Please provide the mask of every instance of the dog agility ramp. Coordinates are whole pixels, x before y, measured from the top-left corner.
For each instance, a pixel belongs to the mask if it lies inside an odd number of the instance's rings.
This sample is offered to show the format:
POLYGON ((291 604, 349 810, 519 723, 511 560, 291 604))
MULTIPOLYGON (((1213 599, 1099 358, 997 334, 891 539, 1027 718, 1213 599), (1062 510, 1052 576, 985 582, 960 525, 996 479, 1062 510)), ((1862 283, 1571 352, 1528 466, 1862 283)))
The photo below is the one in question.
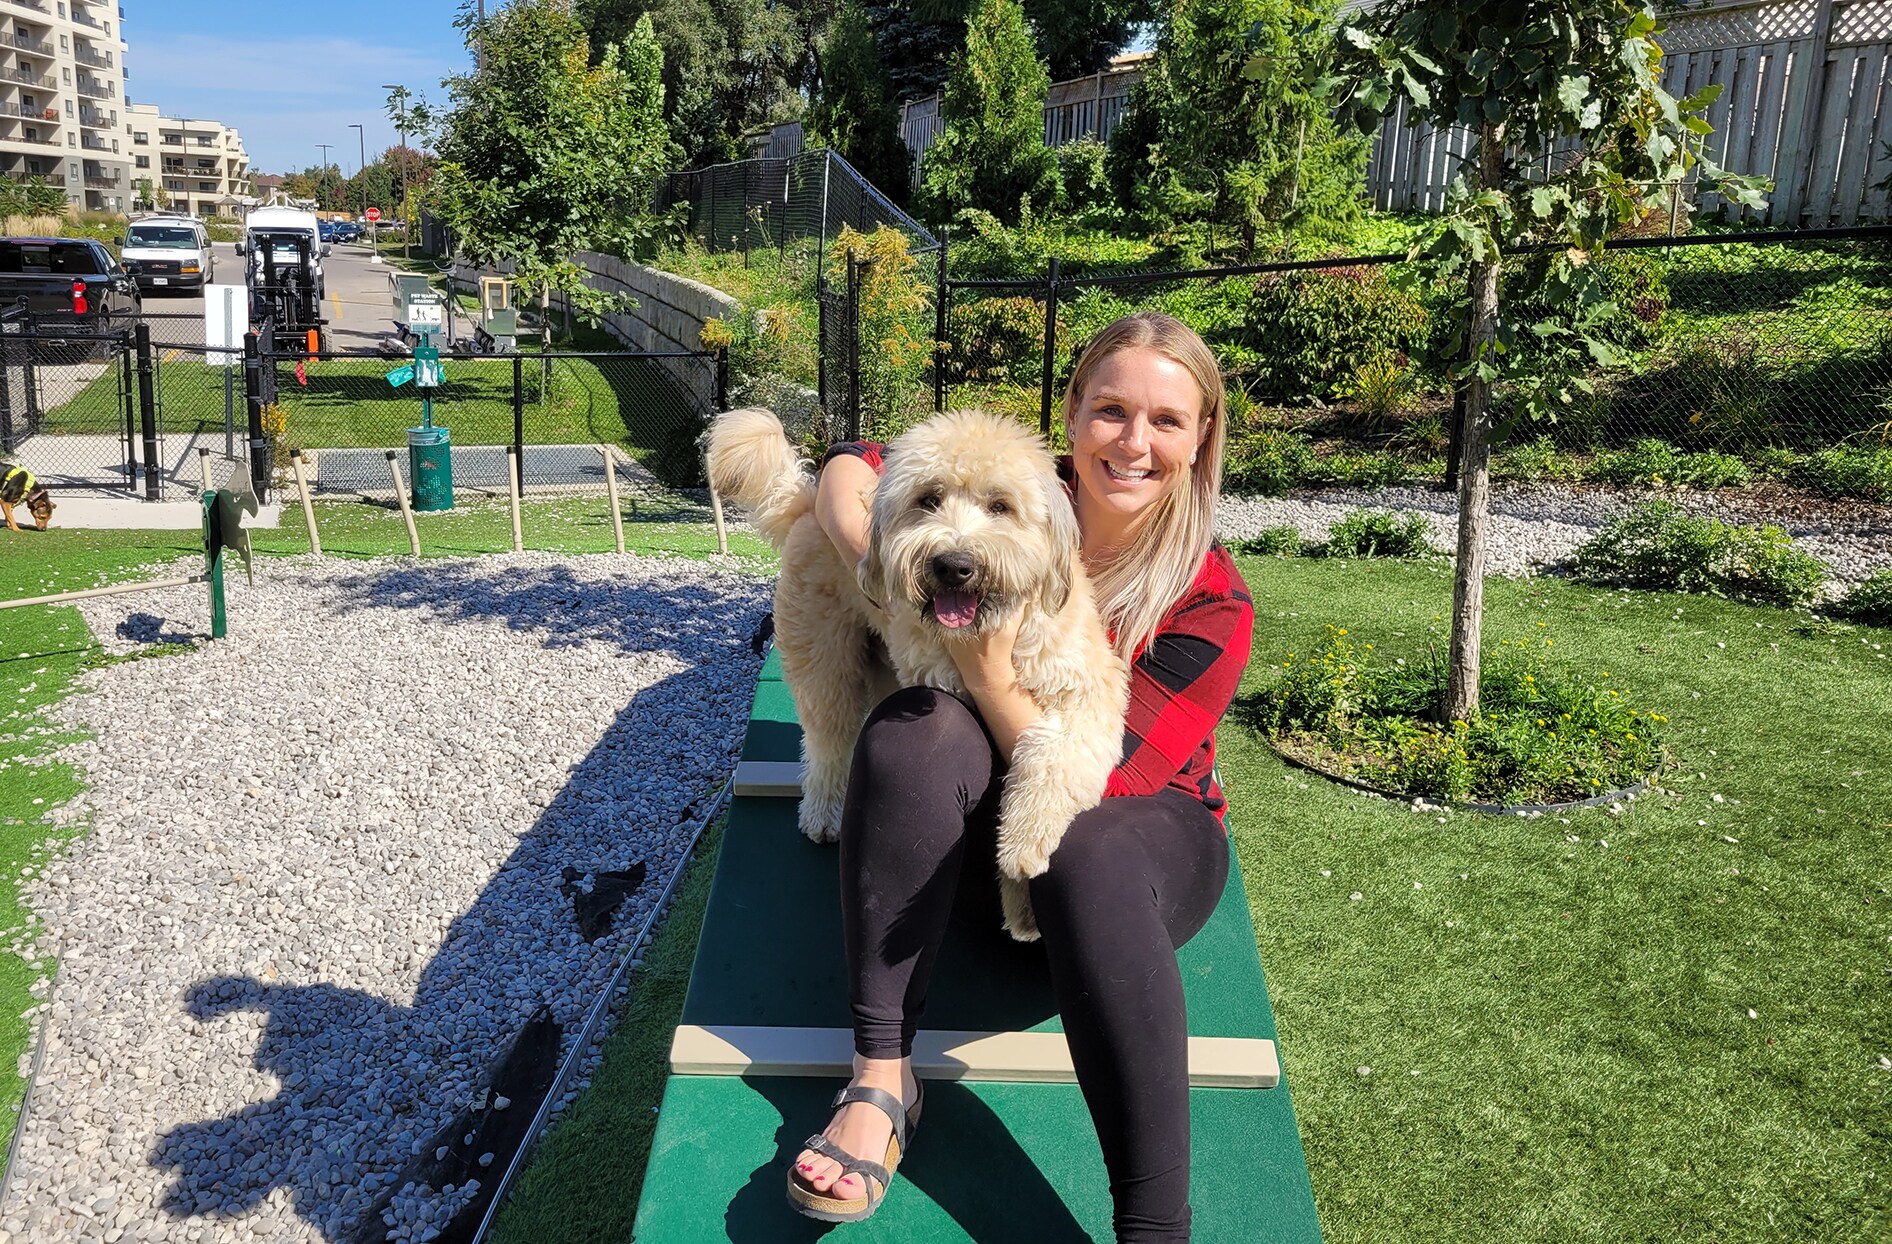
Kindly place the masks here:
MULTIPOLYGON (((785 1203, 785 1169, 806 1135, 823 1127, 840 1077, 808 1075, 808 1060, 845 1058, 823 1034, 787 1049, 780 1032, 848 1029, 834 847, 811 844, 796 831, 796 804, 787 798, 737 797, 732 804, 682 1018, 685 1047, 703 1033, 769 1033, 758 1052, 796 1064, 768 1068, 797 1074, 672 1074, 668 1079, 636 1219, 637 1244, 700 1244, 714 1239, 779 1244, 820 1238, 833 1228, 799 1217, 785 1203)), ((1041 1244, 1110 1239, 1111 1202, 1094 1131, 1076 1084, 929 1078, 923 1123, 886 1203, 870 1221, 841 1227, 850 1242, 1041 1244)), ((1286 1077, 1274 1063, 1271 1088, 1192 1088, 1194 1238, 1210 1241, 1318 1242, 1321 1236, 1286 1077)), ((1055 1034, 1061 1031, 1039 950, 960 922, 941 950, 923 1030, 946 1047, 967 1034, 1055 1034)), ((1232 867, 1227 891, 1210 922, 1180 954, 1193 1037, 1239 1039, 1223 1049, 1274 1056, 1274 1029, 1239 867, 1232 867)), ((743 759, 792 762, 800 753, 792 703, 772 659, 757 689, 743 759)), ((710 1043, 711 1070, 741 1072, 733 1059, 710 1043)), ((1000 1050, 999 1058, 1042 1058, 1039 1053, 1000 1050)))

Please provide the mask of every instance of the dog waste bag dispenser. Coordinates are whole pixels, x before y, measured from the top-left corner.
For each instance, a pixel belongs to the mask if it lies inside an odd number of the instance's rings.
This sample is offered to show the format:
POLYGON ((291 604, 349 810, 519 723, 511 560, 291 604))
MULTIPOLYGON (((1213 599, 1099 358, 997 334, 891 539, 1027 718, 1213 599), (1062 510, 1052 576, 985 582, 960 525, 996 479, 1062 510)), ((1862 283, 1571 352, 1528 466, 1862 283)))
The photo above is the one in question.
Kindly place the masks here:
POLYGON ((431 412, 432 394, 441 384, 440 352, 423 338, 423 344, 416 347, 412 378, 422 398, 423 426, 408 429, 413 508, 418 512, 452 510, 453 502, 449 429, 433 425, 431 412))

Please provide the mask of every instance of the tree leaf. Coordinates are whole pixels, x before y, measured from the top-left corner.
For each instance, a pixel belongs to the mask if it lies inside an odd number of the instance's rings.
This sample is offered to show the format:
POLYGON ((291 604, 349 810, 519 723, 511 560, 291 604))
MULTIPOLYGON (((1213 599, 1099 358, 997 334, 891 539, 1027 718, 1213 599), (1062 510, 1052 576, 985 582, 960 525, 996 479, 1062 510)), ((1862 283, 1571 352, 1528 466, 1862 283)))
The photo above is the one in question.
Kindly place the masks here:
POLYGON ((1457 14, 1449 8, 1442 8, 1434 18, 1430 30, 1432 46, 1440 52, 1448 52, 1454 48, 1459 31, 1459 20, 1457 14))

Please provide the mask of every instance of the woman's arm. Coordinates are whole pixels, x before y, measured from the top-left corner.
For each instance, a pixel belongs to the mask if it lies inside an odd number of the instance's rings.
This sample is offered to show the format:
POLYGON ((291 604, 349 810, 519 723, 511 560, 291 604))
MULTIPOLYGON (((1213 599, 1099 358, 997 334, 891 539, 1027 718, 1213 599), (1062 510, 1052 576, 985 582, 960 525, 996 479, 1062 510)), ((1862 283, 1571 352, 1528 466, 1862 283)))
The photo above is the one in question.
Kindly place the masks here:
POLYGON ((1232 702, 1250 654, 1255 613, 1245 587, 1239 585, 1227 596, 1203 600, 1175 614, 1132 665, 1124 756, 1108 780, 1106 795, 1148 795, 1164 789, 1208 738, 1232 702))
POLYGON ((1043 716, 1042 710, 1018 682, 1012 654, 1023 615, 1021 610, 1005 627, 969 644, 950 644, 949 653, 1000 753, 1009 764, 1022 731, 1043 716))
POLYGON ((867 551, 871 501, 879 476, 872 464, 860 457, 849 454, 835 454, 821 470, 817 483, 814 512, 819 525, 850 565, 858 564, 867 551))

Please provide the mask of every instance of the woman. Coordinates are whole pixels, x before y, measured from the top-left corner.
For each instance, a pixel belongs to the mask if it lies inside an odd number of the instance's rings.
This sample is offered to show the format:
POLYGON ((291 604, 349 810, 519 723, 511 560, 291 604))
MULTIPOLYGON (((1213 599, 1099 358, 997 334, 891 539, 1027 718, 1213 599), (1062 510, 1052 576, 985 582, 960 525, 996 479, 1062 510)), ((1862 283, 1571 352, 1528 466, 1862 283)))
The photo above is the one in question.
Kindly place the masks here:
MULTIPOLYGON (((1189 1239, 1187 1024, 1176 951, 1206 923, 1227 880, 1228 850, 1211 732, 1231 701, 1249 653, 1254 612, 1244 583, 1212 533, 1226 435, 1224 393, 1215 359, 1195 332, 1168 316, 1140 312, 1109 325, 1086 347, 1063 400, 1070 459, 1060 462, 1081 528, 1080 551, 1117 649, 1133 661, 1124 755, 1099 806, 1077 817, 1030 893, 1075 1069, 1106 1158, 1119 1243, 1189 1239)), ((909 1051, 934 960, 961 884, 995 892, 996 807, 1007 760, 1021 732, 1042 714, 1012 676, 1014 626, 954 651, 966 698, 918 687, 898 691, 869 715, 854 756, 840 839, 841 892, 855 1031, 855 1076, 823 1133, 798 1155, 789 1173, 789 1199, 804 1213, 834 1222, 863 1218, 877 1209, 920 1103, 909 1051)), ((829 451, 817 489, 816 516, 844 556, 863 556, 879 447, 848 444, 829 451)))

